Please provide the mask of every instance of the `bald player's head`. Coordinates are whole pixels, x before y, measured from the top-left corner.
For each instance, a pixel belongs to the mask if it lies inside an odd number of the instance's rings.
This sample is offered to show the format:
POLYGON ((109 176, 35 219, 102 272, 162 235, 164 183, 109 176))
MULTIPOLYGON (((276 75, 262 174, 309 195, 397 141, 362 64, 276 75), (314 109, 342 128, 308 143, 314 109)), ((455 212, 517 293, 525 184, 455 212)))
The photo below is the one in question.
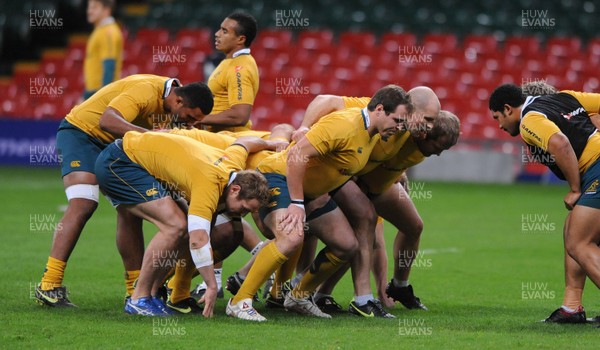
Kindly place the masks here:
POLYGON ((435 93, 431 88, 424 86, 418 86, 411 89, 408 93, 414 107, 414 112, 405 123, 404 128, 410 131, 410 133, 413 137, 423 139, 426 137, 427 131, 433 127, 433 123, 439 114, 441 108, 439 100, 435 93))
POLYGON ((424 115, 426 119, 433 119, 439 114, 441 109, 440 102, 437 96, 434 91, 430 88, 425 86, 418 86, 411 89, 408 93, 415 108, 415 113, 419 114, 424 115))

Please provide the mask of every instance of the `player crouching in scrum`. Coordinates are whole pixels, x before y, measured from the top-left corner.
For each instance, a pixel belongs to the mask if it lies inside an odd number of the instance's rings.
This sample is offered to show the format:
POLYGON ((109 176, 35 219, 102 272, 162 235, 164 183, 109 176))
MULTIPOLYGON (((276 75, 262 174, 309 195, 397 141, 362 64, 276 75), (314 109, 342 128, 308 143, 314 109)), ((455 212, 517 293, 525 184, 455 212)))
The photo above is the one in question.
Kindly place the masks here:
POLYGON ((268 190, 265 178, 255 171, 239 171, 244 168, 248 154, 265 148, 267 143, 257 138, 241 138, 224 150, 217 149, 183 136, 153 132, 144 133, 130 132, 107 148, 99 155, 96 164, 96 172, 100 186, 115 206, 121 206, 132 215, 151 222, 158 227, 158 232, 148 245, 135 291, 124 307, 126 313, 152 316, 168 316, 171 312, 157 294, 167 272, 166 264, 161 260, 174 255, 165 252, 179 251, 175 256, 195 265, 207 284, 207 290, 204 296, 205 306, 203 316, 212 317, 217 291, 210 240, 211 220, 219 204, 224 204, 227 212, 240 215, 257 211, 268 200, 268 190), (169 188, 176 188, 189 202, 188 218, 164 188, 162 184, 167 184, 169 188), (189 232, 189 250, 180 248, 189 232))

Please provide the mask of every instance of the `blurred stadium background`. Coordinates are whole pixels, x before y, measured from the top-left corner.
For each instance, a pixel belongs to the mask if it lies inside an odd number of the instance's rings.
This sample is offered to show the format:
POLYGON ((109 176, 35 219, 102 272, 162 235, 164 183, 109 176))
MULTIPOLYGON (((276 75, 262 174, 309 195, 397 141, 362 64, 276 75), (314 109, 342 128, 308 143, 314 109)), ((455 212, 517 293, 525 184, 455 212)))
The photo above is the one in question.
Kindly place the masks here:
MULTIPOLYGON (((273 124, 285 122, 298 126, 308 103, 319 93, 368 97, 384 84, 395 83, 407 89, 419 85, 431 86, 440 98, 442 107, 458 115, 462 123, 459 145, 434 162, 426 161, 412 174, 417 178, 485 182, 511 182, 517 180, 552 181, 544 167, 529 162, 521 143, 499 130, 487 108, 487 98, 494 87, 505 82, 521 83, 542 80, 559 88, 595 92, 600 92, 600 27, 598 20, 600 2, 579 0, 545 1, 531 0, 470 2, 453 0, 404 0, 392 1, 358 0, 339 1, 333 0, 307 1, 273 0, 199 1, 185 0, 140 2, 117 0, 116 18, 125 33, 123 76, 138 73, 149 73, 177 77, 184 83, 205 80, 221 57, 214 49, 213 36, 225 16, 236 10, 245 10, 257 18, 260 31, 251 48, 260 70, 260 90, 254 106, 252 120, 256 129, 269 129, 273 124)), ((0 165, 58 165, 50 158, 31 157, 33 153, 53 152, 56 127, 83 93, 82 65, 87 37, 92 28, 85 21, 86 0, 58 0, 54 1, 4 1, 0 5, 0 165), (42 26, 31 20, 40 17, 48 20, 42 26)))

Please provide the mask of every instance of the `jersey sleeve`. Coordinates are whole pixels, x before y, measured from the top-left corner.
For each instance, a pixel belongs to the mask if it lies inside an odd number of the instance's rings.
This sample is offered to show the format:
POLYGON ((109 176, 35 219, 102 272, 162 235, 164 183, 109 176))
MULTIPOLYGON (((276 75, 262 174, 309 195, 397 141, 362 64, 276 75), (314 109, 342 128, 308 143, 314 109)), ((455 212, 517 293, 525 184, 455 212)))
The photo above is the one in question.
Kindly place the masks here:
POLYGON ((188 215, 195 215, 207 220, 210 222, 214 213, 217 208, 219 198, 221 194, 218 184, 212 182, 208 182, 204 179, 199 179, 198 181, 194 181, 194 185, 191 191, 190 205, 189 206, 188 215))
POLYGON ((200 142, 211 146, 217 148, 221 149, 225 149, 235 142, 236 138, 227 135, 215 133, 203 130, 195 129, 187 130, 189 129, 183 129, 175 128, 171 130, 170 129, 169 133, 188 137, 192 138, 200 142))
POLYGON ((119 45, 118 35, 121 33, 116 33, 114 28, 109 28, 103 32, 104 36, 99 41, 100 45, 99 46, 99 56, 101 60, 111 59, 116 60, 117 58, 118 50, 117 46, 119 45))
POLYGON ((248 104, 253 105, 254 103, 255 91, 252 83, 256 78, 248 66, 244 65, 232 65, 227 77, 228 81, 227 80, 228 99, 230 107, 239 104, 248 104))
POLYGON ((354 134, 350 129, 352 126, 348 122, 336 117, 329 117, 325 117, 320 119, 305 135, 311 145, 322 155, 329 153, 337 149, 340 149, 346 142, 349 137, 354 134))
POLYGON ((112 99, 108 106, 117 110, 125 120, 132 122, 148 104, 152 99, 156 99, 155 87, 149 82, 145 82, 140 84, 137 84, 120 93, 119 95, 112 99))
POLYGON ((529 112, 522 118, 520 128, 520 135, 527 144, 539 147, 545 151, 548 150, 549 139, 555 134, 561 132, 558 126, 541 114, 536 112, 529 112))
POLYGON ((371 99, 370 97, 354 97, 342 96, 342 99, 346 108, 353 108, 357 107, 359 108, 363 108, 367 106, 371 99))
POLYGON ((221 158, 226 166, 228 171, 237 171, 242 170, 246 168, 246 161, 248 156, 248 152, 245 147, 238 144, 233 144, 225 149, 224 154, 221 158))
POLYGON ((566 90, 568 91, 561 91, 571 95, 577 99, 588 113, 588 114, 592 113, 600 113, 600 94, 596 93, 590 93, 574 91, 566 90))

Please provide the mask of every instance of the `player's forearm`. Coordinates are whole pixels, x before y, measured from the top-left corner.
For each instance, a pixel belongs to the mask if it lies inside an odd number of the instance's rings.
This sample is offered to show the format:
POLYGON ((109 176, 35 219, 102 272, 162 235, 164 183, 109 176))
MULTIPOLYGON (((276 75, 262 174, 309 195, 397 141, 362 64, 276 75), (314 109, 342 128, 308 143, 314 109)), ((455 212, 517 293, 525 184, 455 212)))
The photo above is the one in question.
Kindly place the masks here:
POLYGON ((208 287, 212 287, 216 288, 216 280, 214 274, 214 266, 212 257, 212 253, 210 245, 210 238, 208 232, 202 228, 197 230, 193 230, 189 232, 189 246, 192 259, 197 269, 202 276, 208 287))
POLYGON ((252 105, 236 105, 231 108, 222 112, 205 116, 200 123, 205 125, 216 126, 243 126, 247 124, 250 118, 250 114, 252 109, 252 105))
POLYGON ((340 96, 330 95, 318 95, 315 99, 310 102, 305 112, 304 118, 301 124, 301 127, 309 128, 313 125, 322 117, 330 113, 335 111, 344 109, 345 106, 343 100, 340 96))
POLYGON ((548 145, 548 152, 553 156, 557 166, 561 169, 569 185, 572 192, 580 192, 580 175, 578 161, 574 151, 567 137, 563 133, 558 133, 551 136, 548 145))
POLYGON ((100 128, 104 131, 108 132, 116 138, 122 138, 126 132, 131 131, 145 132, 148 130, 141 127, 132 124, 127 121, 121 117, 112 110, 108 110, 103 113, 100 119, 100 128))
POLYGON ((197 269, 207 286, 207 288, 212 288, 217 289, 217 285, 216 278, 214 272, 214 265, 208 265, 210 266, 205 266, 197 269))
POLYGON ((306 164, 305 157, 297 153, 290 150, 287 161, 287 179, 288 189, 290 196, 291 200, 304 200, 303 181, 306 169, 306 164))
POLYGON ((261 139, 257 137, 252 137, 248 136, 250 137, 242 137, 237 139, 234 143, 243 146, 249 152, 247 153, 252 153, 259 152, 259 151, 267 149, 269 147, 268 143, 261 139))

